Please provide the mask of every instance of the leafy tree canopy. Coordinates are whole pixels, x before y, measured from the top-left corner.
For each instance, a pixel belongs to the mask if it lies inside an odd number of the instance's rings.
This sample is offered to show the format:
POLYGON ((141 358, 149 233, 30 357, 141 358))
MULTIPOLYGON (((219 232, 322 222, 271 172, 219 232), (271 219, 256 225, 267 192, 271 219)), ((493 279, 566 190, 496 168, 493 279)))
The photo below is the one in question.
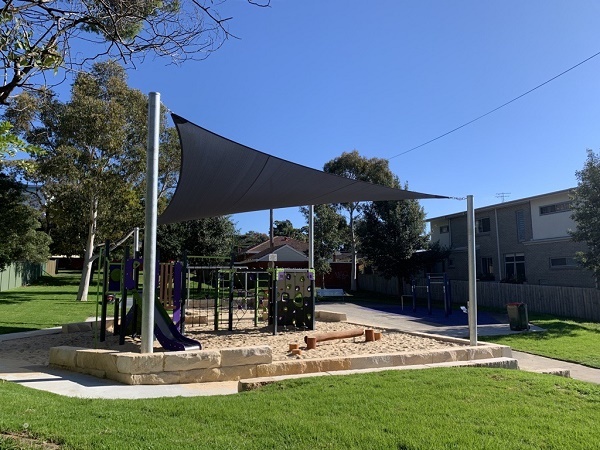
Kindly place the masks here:
POLYGON ((160 225, 157 230, 157 247, 161 259, 180 260, 184 254, 191 256, 211 256, 230 255, 233 248, 236 232, 235 225, 228 216, 221 216, 170 224, 160 225))
POLYGON ((273 232, 274 236, 284 236, 303 241, 307 240, 307 229, 299 229, 295 228, 290 220, 287 219, 282 221, 275 220, 273 232))
MULTIPOLYGON (((131 65, 149 55, 170 57, 171 61, 177 63, 191 59, 204 59, 212 52, 219 48, 230 35, 227 24, 231 17, 221 17, 218 6, 227 1, 199 0, 102 0, 77 1, 63 0, 6 0, 0 10, 0 62, 5 82, 0 88, 0 104, 7 104, 9 98, 15 89, 36 90, 48 77, 40 77, 41 83, 34 81, 36 75, 78 72, 88 70, 89 64, 100 57, 117 58, 124 64, 131 65), (82 53, 77 44, 85 45, 87 51, 82 53)), ((263 7, 269 6, 270 0, 246 0, 250 4, 263 7)))
POLYGON ((419 269, 412 258, 416 251, 425 249, 428 241, 425 231, 425 212, 417 200, 403 200, 401 201, 393 201, 373 202, 364 208, 363 216, 357 228, 360 239, 360 250, 367 259, 386 277, 398 276, 399 281, 408 278, 419 269))
POLYGON ((50 254, 49 249, 50 239, 46 233, 38 230, 40 224, 37 220, 38 212, 26 204, 26 200, 22 185, 6 174, 0 173, 0 271, 5 269, 10 263, 23 261, 32 262, 45 262, 50 254))
MULTIPOLYGON (((348 242, 349 234, 348 226, 346 218, 342 215, 334 205, 316 205, 314 208, 314 267, 317 273, 322 275, 321 283, 321 287, 325 288, 324 283, 324 276, 331 272, 331 268, 330 261, 336 251, 340 251, 348 242)), ((302 206, 301 211, 307 220, 309 219, 309 208, 302 206)))
MULTIPOLYGON (((388 160, 380 158, 368 158, 361 156, 356 149, 351 152, 345 152, 339 157, 335 158, 324 165, 324 171, 328 173, 336 174, 347 178, 374 183, 386 186, 395 186, 396 178, 389 168, 389 164, 388 160)), ((347 211, 349 216, 349 240, 353 257, 351 269, 351 290, 356 290, 356 266, 357 258, 356 253, 357 239, 355 233, 355 221, 360 215, 362 208, 360 202, 353 202, 337 205, 341 208, 347 211)))
MULTIPOLYGON (((60 253, 84 255, 84 268, 79 298, 86 299, 91 265, 95 257, 96 242, 116 241, 134 227, 143 223, 146 158, 147 124, 147 97, 140 91, 128 88, 124 69, 116 62, 95 63, 90 73, 80 73, 73 84, 70 101, 63 103, 57 100, 51 91, 42 91, 32 94, 24 93, 16 98, 4 115, 27 141, 42 148, 44 152, 33 155, 33 164, 20 175, 43 188, 49 233, 55 240, 55 250, 60 253)), ((161 148, 159 164, 160 193, 163 199, 169 192, 178 172, 180 155, 174 132, 166 128, 164 117, 161 123, 161 148)))
POLYGON ((588 149, 586 161, 582 170, 576 172, 578 184, 574 191, 571 207, 573 220, 577 223, 577 228, 571 231, 572 238, 576 241, 585 242, 588 247, 587 251, 578 253, 577 257, 582 265, 592 271, 597 280, 600 279, 600 155, 588 149))
POLYGON ((248 249, 260 244, 268 240, 269 240, 269 235, 255 231, 250 231, 237 237, 237 247, 240 249, 248 249))

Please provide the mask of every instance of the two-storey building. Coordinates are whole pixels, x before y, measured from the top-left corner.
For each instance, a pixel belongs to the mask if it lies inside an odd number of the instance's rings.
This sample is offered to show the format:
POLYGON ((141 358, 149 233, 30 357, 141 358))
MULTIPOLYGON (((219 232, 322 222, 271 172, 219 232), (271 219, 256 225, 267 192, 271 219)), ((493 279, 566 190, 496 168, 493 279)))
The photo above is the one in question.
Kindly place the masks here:
MULTIPOLYGON (((548 285, 583 287, 595 287, 595 281, 591 272, 580 266, 575 259, 576 252, 586 250, 585 243, 574 242, 569 235, 569 230, 574 229, 576 224, 571 217, 570 202, 570 189, 550 193, 475 209, 476 231, 476 269, 478 279, 548 285)), ((466 212, 462 212, 430 219, 432 242, 438 241, 443 246, 451 250, 451 255, 442 269, 446 271, 451 279, 468 280, 467 245, 467 221, 466 212)))

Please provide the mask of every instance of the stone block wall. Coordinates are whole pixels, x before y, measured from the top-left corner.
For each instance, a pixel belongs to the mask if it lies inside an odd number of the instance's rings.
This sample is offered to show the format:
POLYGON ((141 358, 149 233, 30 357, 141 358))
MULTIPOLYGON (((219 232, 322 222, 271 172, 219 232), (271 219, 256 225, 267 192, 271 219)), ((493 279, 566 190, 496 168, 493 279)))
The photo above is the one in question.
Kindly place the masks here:
POLYGON ((142 385, 234 381, 253 378, 365 369, 479 360, 510 357, 512 353, 510 347, 493 344, 482 344, 476 347, 465 346, 422 352, 402 352, 390 354, 364 355, 323 359, 299 359, 273 362, 271 346, 261 346, 233 348, 217 350, 205 350, 170 352, 159 352, 147 354, 64 346, 50 348, 50 366, 110 379, 129 385, 142 385))

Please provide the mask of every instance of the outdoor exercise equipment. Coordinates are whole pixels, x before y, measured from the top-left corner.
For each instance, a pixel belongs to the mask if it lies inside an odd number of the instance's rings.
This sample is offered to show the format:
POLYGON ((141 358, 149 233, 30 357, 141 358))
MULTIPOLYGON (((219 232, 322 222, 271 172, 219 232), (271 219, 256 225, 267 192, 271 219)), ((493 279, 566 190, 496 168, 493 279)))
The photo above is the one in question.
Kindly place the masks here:
POLYGON ((411 289, 413 304, 413 312, 416 312, 417 292, 417 288, 426 289, 427 306, 428 312, 431 316, 432 312, 432 286, 441 285, 445 317, 448 317, 452 312, 452 303, 450 283, 446 273, 437 274, 429 273, 425 277, 425 285, 417 285, 416 279, 412 277, 411 284, 411 289))

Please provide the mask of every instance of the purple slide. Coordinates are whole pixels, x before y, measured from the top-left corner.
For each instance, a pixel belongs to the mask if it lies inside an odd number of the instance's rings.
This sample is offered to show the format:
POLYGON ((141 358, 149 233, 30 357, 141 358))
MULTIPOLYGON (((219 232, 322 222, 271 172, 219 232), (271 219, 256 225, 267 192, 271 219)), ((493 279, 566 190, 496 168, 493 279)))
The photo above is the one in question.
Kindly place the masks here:
POLYGON ((154 333, 159 342, 164 349, 170 351, 202 350, 202 346, 200 342, 184 336, 177 330, 177 328, 164 308, 159 302, 155 302, 155 307, 154 318, 155 322, 154 333))

